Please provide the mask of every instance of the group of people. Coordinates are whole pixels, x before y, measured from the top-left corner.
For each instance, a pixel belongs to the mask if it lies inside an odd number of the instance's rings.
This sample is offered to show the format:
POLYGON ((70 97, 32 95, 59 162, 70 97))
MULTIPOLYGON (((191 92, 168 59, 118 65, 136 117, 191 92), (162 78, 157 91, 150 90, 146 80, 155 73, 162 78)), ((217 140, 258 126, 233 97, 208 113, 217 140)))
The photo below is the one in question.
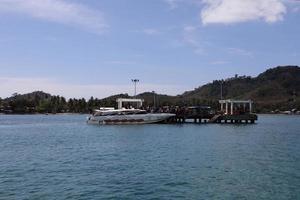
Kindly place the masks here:
POLYGON ((183 115, 187 114, 192 111, 187 107, 173 106, 172 106, 152 107, 148 106, 146 107, 142 107, 139 109, 145 110, 149 113, 173 113, 177 115, 183 115))

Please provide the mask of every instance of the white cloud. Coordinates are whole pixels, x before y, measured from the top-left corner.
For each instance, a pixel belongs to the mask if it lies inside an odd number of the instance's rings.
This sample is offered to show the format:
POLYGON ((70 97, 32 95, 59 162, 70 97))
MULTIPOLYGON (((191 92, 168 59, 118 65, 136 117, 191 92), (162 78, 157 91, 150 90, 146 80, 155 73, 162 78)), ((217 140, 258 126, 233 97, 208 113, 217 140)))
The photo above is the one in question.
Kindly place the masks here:
POLYGON ((232 54, 236 54, 244 56, 253 56, 253 53, 247 50, 239 48, 227 48, 228 52, 232 54))
POLYGON ((183 29, 183 41, 184 43, 192 48, 195 54, 197 54, 202 55, 204 52, 203 47, 203 43, 200 42, 198 38, 199 38, 199 35, 197 31, 197 27, 195 26, 185 26, 183 29))
POLYGON ((291 10, 295 13, 300 11, 300 7, 296 7, 291 10))
POLYGON ((210 64, 215 65, 222 65, 230 63, 228 61, 224 61, 220 60, 218 61, 214 61, 210 62, 210 64))
POLYGON ((148 29, 144 29, 142 32, 148 35, 157 35, 162 34, 160 33, 162 32, 157 29, 150 28, 148 29))
MULTIPOLYGON (((56 80, 43 78, 30 78, 8 77, 0 77, 0 97, 4 98, 10 96, 16 92, 22 94, 38 90, 50 93, 54 95, 59 95, 63 96, 67 98, 90 98, 91 96, 99 98, 103 98, 114 94, 127 93, 130 95, 133 95, 133 85, 129 83, 129 84, 118 85, 102 84, 73 84, 63 83, 56 80)), ((140 83, 137 88, 138 93, 155 90, 157 94, 158 93, 174 95, 181 93, 188 88, 181 85, 161 84, 146 84, 140 83)))
POLYGON ((110 60, 108 61, 104 61, 104 64, 115 65, 134 65, 138 63, 134 61, 120 60, 110 60))
POLYGON ((184 42, 185 42, 191 45, 196 47, 197 46, 198 46, 197 34, 195 34, 196 28, 192 26, 186 26, 185 28, 184 26, 183 37, 184 42))
POLYGON ((102 13, 96 10, 90 8, 81 4, 63 0, 0 0, 0 13, 12 13, 26 15, 40 20, 44 20, 52 22, 74 26, 83 28, 96 33, 103 33, 108 27, 103 18, 102 13))
POLYGON ((166 32, 167 30, 160 29, 154 28, 146 28, 144 29, 134 30, 130 32, 142 34, 145 34, 151 36, 155 36, 160 35, 166 32))
POLYGON ((177 7, 177 0, 164 0, 165 2, 169 4, 170 8, 173 9, 177 7))
POLYGON ((201 17, 203 25, 215 23, 229 24, 249 21, 256 20, 263 20, 270 23, 282 20, 283 16, 286 12, 286 8, 282 0, 203 0, 204 7, 201 12, 201 17))
POLYGON ((178 7, 178 4, 182 3, 186 3, 190 4, 194 6, 195 5, 199 5, 201 4, 201 0, 162 0, 164 1, 168 4, 171 10, 172 10, 178 7))
POLYGON ((184 31, 188 32, 192 32, 197 30, 197 27, 193 26, 185 26, 184 29, 184 31))
POLYGON ((292 11, 293 13, 297 13, 300 12, 300 0, 284 0, 284 1, 287 5, 288 9, 292 11))

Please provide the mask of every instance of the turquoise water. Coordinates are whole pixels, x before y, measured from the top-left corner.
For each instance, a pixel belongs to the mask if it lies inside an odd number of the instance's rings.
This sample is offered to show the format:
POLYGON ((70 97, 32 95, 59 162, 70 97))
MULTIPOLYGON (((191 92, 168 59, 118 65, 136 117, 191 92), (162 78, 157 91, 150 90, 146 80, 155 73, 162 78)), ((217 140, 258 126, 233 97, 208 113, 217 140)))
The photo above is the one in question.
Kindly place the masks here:
POLYGON ((85 124, 85 115, 53 115, 11 116, 1 115, 0 120, 0 199, 281 199, 300 199, 300 116, 281 116, 261 115, 257 124, 251 125, 220 125, 216 124, 154 125, 122 126, 95 126, 85 124))

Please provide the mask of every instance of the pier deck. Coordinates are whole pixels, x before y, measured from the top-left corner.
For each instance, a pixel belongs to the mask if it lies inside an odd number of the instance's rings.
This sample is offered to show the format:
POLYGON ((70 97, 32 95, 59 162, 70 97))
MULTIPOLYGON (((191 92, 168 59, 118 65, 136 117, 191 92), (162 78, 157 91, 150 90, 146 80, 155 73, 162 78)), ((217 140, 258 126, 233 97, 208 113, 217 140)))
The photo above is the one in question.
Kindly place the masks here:
POLYGON ((181 114, 169 119, 166 123, 183 123, 190 122, 197 123, 210 123, 229 124, 252 124, 256 122, 258 118, 256 114, 248 114, 232 115, 218 114, 212 115, 214 114, 196 115, 183 115, 181 114))
POLYGON ((237 124, 246 123, 255 123, 255 122, 258 118, 256 114, 243 114, 241 115, 220 115, 215 118, 211 123, 232 123, 237 124))

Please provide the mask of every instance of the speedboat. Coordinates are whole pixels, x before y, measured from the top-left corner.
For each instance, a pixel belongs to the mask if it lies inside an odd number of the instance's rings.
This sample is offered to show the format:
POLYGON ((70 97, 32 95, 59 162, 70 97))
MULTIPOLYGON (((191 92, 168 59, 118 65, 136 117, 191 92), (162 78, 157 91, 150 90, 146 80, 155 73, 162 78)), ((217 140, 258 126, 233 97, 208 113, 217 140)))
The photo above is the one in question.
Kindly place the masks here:
POLYGON ((170 118, 175 116, 175 114, 169 113, 148 113, 144 110, 132 108, 133 109, 129 109, 121 108, 123 109, 105 108, 101 108, 99 109, 94 111, 92 115, 87 118, 87 123, 90 124, 95 124, 106 125, 104 124, 112 125, 143 124, 148 124, 162 122, 170 118))

